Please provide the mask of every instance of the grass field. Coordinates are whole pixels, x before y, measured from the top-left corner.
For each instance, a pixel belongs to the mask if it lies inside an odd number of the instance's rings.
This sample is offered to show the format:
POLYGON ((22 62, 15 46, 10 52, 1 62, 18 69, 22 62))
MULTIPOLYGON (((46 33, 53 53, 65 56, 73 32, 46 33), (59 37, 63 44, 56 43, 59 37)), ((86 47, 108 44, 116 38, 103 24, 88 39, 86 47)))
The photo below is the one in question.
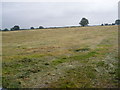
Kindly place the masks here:
POLYGON ((2 62, 3 69, 2 74, 3 76, 2 81, 3 87, 8 88, 114 88, 118 87, 118 80, 120 80, 117 74, 118 74, 118 26, 97 26, 93 27, 83 27, 65 28, 47 29, 19 31, 14 31, 2 32, 3 49, 2 62))

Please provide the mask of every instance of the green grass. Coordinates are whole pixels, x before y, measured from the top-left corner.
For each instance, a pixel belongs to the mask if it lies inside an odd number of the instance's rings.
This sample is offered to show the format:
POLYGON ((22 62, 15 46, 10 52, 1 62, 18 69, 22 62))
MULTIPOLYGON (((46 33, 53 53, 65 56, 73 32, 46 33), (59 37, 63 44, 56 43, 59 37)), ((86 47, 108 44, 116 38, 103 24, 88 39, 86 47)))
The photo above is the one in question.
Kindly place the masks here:
POLYGON ((111 87, 117 88, 119 79, 118 74, 119 71, 118 66, 118 58, 117 53, 118 45, 117 26, 107 26, 100 27, 102 26, 97 26, 95 27, 88 27, 64 28, 54 29, 36 30, 26 31, 2 32, 3 36, 3 56, 2 54, 3 59, 2 61, 3 71, 2 75, 3 75, 2 81, 4 89, 5 88, 48 88, 46 87, 55 88, 108 88, 106 87, 113 88, 111 87))

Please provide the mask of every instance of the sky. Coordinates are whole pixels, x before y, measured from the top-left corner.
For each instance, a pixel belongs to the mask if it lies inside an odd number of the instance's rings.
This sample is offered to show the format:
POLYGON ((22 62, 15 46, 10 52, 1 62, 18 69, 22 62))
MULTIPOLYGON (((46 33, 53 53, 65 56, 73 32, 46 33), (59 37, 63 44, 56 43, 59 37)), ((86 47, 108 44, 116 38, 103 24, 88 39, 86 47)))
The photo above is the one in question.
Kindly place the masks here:
MULTIPOLYGON (((89 25, 99 25, 103 23, 114 23, 117 18, 118 20, 118 1, 120 0, 78 0, 71 0, 67 1, 59 0, 56 2, 54 0, 50 0, 48 3, 48 0, 41 1, 35 0, 26 0, 26 2, 22 0, 20 1, 15 0, 11 1, 5 0, 6 1, 2 1, 2 12, 0 12, 0 17, 2 14, 2 25, 0 25, 0 28, 5 29, 3 28, 7 28, 9 29, 16 25, 19 25, 21 29, 28 29, 31 27, 33 27, 38 28, 39 26, 48 27, 67 26, 78 26, 80 21, 83 17, 87 18, 89 21, 89 25)), ((1 3, 0 6, 1 8, 1 3)))

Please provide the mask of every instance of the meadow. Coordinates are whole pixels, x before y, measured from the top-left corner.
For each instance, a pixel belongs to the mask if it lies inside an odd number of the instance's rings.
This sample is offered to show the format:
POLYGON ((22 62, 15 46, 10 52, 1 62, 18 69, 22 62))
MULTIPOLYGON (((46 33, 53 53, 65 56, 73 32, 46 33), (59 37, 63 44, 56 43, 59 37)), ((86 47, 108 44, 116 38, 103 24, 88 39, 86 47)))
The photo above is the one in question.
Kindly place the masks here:
POLYGON ((118 76, 118 26, 114 25, 116 26, 104 26, 80 27, 66 28, 44 29, 31 30, 17 31, 12 31, 2 32, 2 84, 4 88, 117 88, 118 86, 118 81, 120 80, 118 76))

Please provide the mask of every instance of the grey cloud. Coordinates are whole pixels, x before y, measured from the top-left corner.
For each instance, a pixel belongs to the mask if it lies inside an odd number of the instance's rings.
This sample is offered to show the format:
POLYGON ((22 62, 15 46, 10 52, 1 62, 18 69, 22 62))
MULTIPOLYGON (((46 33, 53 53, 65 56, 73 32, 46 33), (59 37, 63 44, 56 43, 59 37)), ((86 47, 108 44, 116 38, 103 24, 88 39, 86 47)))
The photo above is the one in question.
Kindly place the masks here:
POLYGON ((118 17, 117 12, 117 3, 109 3, 108 5, 104 3, 82 3, 74 2, 76 3, 68 2, 67 3, 61 2, 56 2, 58 3, 52 2, 43 2, 45 3, 39 2, 40 3, 26 2, 28 3, 22 2, 23 3, 19 2, 15 3, 16 2, 6 3, 8 2, 4 3, 3 4, 3 28, 10 28, 17 24, 18 26, 19 24, 21 28, 29 28, 32 26, 37 27, 40 25, 42 25, 46 27, 51 26, 59 26, 74 25, 78 25, 79 22, 82 17, 85 17, 89 19, 91 25, 94 24, 99 24, 107 22, 107 23, 111 23, 115 21, 118 17))

